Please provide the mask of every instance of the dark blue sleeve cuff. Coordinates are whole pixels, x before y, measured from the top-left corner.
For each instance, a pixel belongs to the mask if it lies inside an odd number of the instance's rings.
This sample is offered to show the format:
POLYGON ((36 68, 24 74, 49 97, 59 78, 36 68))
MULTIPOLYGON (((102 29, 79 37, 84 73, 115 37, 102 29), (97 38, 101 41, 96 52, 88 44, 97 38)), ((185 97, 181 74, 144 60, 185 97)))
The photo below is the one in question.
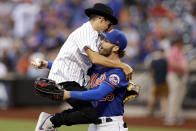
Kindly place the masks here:
POLYGON ((48 61, 48 63, 47 68, 50 69, 51 69, 53 62, 48 61))

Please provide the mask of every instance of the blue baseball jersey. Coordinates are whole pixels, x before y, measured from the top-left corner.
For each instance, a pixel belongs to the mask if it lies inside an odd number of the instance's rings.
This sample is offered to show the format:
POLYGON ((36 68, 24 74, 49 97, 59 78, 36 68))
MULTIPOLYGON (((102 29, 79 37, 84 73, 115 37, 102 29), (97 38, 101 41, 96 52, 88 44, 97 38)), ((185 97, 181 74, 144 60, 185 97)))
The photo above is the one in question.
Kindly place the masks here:
POLYGON ((100 100, 96 101, 92 101, 93 106, 95 107, 98 113, 99 118, 100 117, 107 116, 105 117, 114 116, 118 116, 123 115, 124 111, 124 107, 123 100, 125 97, 126 89, 129 83, 126 79, 124 72, 120 69, 109 68, 95 65, 93 65, 93 67, 89 70, 89 74, 91 78, 90 84, 91 84, 90 90, 92 90, 96 89, 100 87, 106 86, 115 89, 105 97, 100 100))

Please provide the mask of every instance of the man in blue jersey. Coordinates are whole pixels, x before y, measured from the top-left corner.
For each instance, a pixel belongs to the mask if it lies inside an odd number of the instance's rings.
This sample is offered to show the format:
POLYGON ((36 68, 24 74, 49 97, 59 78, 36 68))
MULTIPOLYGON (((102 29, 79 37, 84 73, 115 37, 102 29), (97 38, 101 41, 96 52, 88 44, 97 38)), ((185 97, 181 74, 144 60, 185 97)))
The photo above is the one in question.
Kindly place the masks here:
MULTIPOLYGON (((64 94, 64 98, 65 100, 70 98, 73 99, 77 99, 87 101, 92 101, 93 106, 97 109, 99 119, 97 123, 95 124, 90 124, 89 129, 89 131, 104 131, 108 130, 113 131, 124 131, 129 129, 124 125, 123 119, 124 107, 123 100, 124 100, 129 83, 126 79, 124 72, 120 69, 109 68, 95 65, 93 65, 93 67, 89 70, 89 74, 91 78, 90 85, 91 83, 90 90, 86 91, 65 91, 64 94)), ((112 32, 105 34, 103 34, 104 38, 104 40, 102 40, 101 45, 99 49, 99 53, 102 55, 106 56, 111 59, 116 61, 120 61, 120 58, 124 56, 124 51, 123 51, 126 47, 127 43, 127 40, 123 33, 117 30, 113 30, 112 32), (118 51, 121 49, 121 52, 118 51)))
MULTIPOLYGON (((90 90, 86 91, 70 91, 64 90, 64 100, 70 99, 77 99, 85 101, 92 101, 93 106, 97 109, 98 116, 99 118, 96 123, 89 126, 89 131, 101 131, 110 130, 115 131, 116 129, 121 131, 128 130, 126 126, 123 121, 124 106, 123 101, 125 100, 127 92, 127 88, 129 84, 129 81, 127 81, 123 70, 119 69, 110 68, 94 65, 93 66, 88 73, 91 78, 90 83, 90 90)), ((99 53, 115 61, 119 62, 121 57, 123 57, 125 53, 124 49, 125 49, 127 44, 127 40, 123 33, 117 30, 114 30, 106 34, 102 34, 104 38, 101 42, 100 48, 99 49, 99 53)), ((76 123, 72 123, 74 119, 78 119, 82 117, 81 112, 77 110, 71 109, 71 110, 58 113, 46 120, 44 124, 48 124, 48 121, 52 122, 55 127, 58 127, 62 125, 72 125, 76 123)), ((53 65, 50 62, 49 67, 53 65)), ((85 48, 88 50, 88 47, 85 48)))

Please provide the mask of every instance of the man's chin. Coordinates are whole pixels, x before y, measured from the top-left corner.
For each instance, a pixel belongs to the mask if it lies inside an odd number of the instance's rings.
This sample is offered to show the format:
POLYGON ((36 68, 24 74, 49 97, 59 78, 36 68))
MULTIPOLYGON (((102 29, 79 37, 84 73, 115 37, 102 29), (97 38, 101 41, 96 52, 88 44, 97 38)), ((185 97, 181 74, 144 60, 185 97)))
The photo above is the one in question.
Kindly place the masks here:
POLYGON ((105 30, 104 33, 108 33, 112 31, 110 30, 114 30, 111 28, 109 28, 105 30))
POLYGON ((109 29, 107 29, 102 32, 104 33, 108 33, 109 31, 109 29))

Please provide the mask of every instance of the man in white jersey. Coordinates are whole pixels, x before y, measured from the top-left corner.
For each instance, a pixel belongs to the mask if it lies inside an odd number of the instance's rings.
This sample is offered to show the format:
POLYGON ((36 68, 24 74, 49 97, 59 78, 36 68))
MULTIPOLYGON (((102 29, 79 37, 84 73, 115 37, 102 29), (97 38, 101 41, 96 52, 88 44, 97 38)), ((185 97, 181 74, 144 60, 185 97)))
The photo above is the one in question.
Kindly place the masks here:
MULTIPOLYGON (((84 78, 87 73, 87 70, 91 67, 92 63, 95 64, 115 68, 121 68, 125 73, 129 77, 132 72, 132 68, 127 65, 123 63, 114 61, 107 58, 98 54, 98 49, 100 41, 99 36, 99 31, 105 32, 109 29, 112 24, 116 24, 118 23, 117 19, 113 16, 113 12, 111 8, 103 4, 99 4, 95 4, 93 8, 86 9, 85 11, 86 15, 90 18, 90 21, 84 24, 73 32, 70 35, 67 40, 62 47, 54 62, 50 72, 48 78, 56 81, 59 85, 63 86, 64 89, 72 91, 80 91, 85 90, 84 85, 84 78), (86 48, 91 48, 87 50, 86 48)), ((67 125, 80 124, 85 124, 95 122, 97 122, 97 115, 95 110, 90 102, 83 101, 71 99, 66 101, 75 109, 81 111, 77 116, 83 116, 81 117, 76 117, 79 119, 73 119, 70 123, 66 123, 67 125)), ((53 116, 49 116, 51 123, 54 127, 58 127, 63 124, 65 124, 65 120, 67 115, 71 116, 72 114, 67 110, 62 113, 57 113, 53 116), (61 120, 61 117, 65 118, 62 122, 61 120)), ((37 126, 35 131, 40 131, 47 130, 44 126, 37 126)), ((42 121, 42 117, 41 114, 39 119, 38 124, 39 125, 39 121, 42 121)))

